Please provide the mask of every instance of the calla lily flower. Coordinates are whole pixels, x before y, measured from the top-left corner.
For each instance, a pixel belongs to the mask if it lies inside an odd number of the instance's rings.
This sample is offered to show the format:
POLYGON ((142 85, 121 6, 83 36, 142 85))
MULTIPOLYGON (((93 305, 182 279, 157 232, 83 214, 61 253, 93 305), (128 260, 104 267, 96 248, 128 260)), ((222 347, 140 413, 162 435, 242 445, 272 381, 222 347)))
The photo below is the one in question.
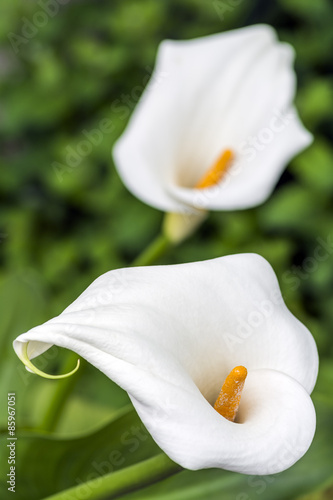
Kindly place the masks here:
POLYGON ((153 75, 137 106, 125 131, 114 147, 113 155, 119 174, 130 191, 147 204, 167 212, 193 214, 198 211, 243 209, 260 204, 268 198, 289 160, 311 143, 312 137, 302 124, 293 105, 295 90, 295 74, 292 67, 294 55, 292 47, 277 40, 275 30, 267 25, 257 25, 187 41, 163 41, 158 49, 156 65, 153 75))
POLYGON ((266 260, 255 254, 240 254, 202 262, 169 266, 143 267, 110 271, 97 279, 60 315, 18 337, 14 342, 14 350, 30 370, 35 370, 30 360, 55 345, 73 350, 126 390, 144 424, 162 450, 173 460, 182 466, 192 470, 214 467, 250 474, 272 474, 288 468, 308 450, 315 431, 315 414, 310 395, 317 377, 318 357, 314 340, 308 329, 292 315, 284 304, 275 274, 266 260))

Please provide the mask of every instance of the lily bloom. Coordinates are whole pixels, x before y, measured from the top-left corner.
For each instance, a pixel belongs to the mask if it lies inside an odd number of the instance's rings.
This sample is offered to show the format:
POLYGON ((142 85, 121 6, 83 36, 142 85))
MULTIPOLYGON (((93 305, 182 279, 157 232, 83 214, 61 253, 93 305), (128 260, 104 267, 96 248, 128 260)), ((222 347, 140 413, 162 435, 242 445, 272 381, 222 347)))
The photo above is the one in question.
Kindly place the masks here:
POLYGON ((255 25, 249 27, 196 39, 184 41, 165 40, 159 46, 154 73, 136 108, 124 133, 116 143, 113 152, 115 164, 123 181, 130 191, 145 203, 167 212, 182 213, 198 213, 195 211, 244 209, 260 204, 268 198, 289 160, 311 143, 312 137, 299 120, 293 101, 296 86, 293 65, 294 53, 291 45, 277 41, 275 29, 267 25, 255 25))
POLYGON ((29 369, 36 371, 30 360, 50 348, 53 344, 73 350, 126 390, 143 423, 162 450, 173 460, 182 466, 192 470, 214 467, 250 474, 271 474, 284 470, 300 459, 310 446, 315 430, 315 413, 310 395, 317 377, 318 359, 315 343, 311 333, 289 311, 283 301, 275 274, 266 260, 255 254, 239 254, 202 262, 169 266, 143 267, 111 271, 98 278, 60 315, 18 337, 14 342, 14 350, 29 369))

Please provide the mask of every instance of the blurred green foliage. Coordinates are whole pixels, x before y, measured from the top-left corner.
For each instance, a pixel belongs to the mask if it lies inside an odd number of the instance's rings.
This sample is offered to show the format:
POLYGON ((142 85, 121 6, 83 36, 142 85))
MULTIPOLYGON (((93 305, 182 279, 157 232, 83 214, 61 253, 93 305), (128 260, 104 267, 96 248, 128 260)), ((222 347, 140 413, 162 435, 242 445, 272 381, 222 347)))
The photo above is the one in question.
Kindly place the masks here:
MULTIPOLYGON (((59 313, 95 278, 107 270, 128 265, 159 231, 162 214, 138 201, 124 188, 112 164, 111 147, 121 133, 151 73, 158 44, 165 38, 187 39, 261 22, 274 25, 281 39, 292 43, 297 52, 296 67, 298 82, 297 106, 305 124, 315 135, 314 145, 292 161, 272 196, 263 206, 247 211, 214 214, 193 238, 163 258, 164 263, 185 262, 241 252, 258 252, 269 260, 277 273, 287 305, 312 331, 318 344, 322 367, 315 393, 319 425, 314 445, 304 459, 273 481, 266 479, 264 493, 246 477, 222 471, 186 472, 127 498, 199 499, 297 499, 306 494, 306 500, 330 498, 330 464, 333 458, 332 421, 333 344, 331 330, 333 322, 332 207, 333 181, 332 112, 332 79, 333 5, 329 0, 221 1, 186 0, 72 1, 3 1, 0 28, 1 149, 0 180, 1 209, 0 218, 0 374, 1 428, 5 431, 7 392, 17 392, 17 426, 20 433, 17 499, 35 500, 75 483, 77 477, 84 481, 93 457, 98 461, 106 457, 107 448, 97 446, 100 434, 113 446, 111 429, 129 424, 126 420, 118 421, 119 412, 128 402, 128 396, 94 368, 85 364, 71 386, 71 395, 65 402, 60 420, 52 437, 42 434, 44 417, 57 390, 62 395, 62 382, 45 381, 27 373, 12 351, 11 342, 19 334, 59 313), (72 461, 57 477, 56 471, 65 456, 72 461), (95 142, 88 151, 81 148, 88 134, 95 142), (320 260, 315 257, 319 247, 327 256, 320 260)), ((40 363, 49 371, 59 372, 67 361, 66 354, 54 348, 40 363)), ((129 461, 139 460, 153 453, 154 446, 149 438, 129 461)), ((2 475, 1 498, 11 498, 2 475)), ((2 470, 7 468, 5 455, 2 470)))

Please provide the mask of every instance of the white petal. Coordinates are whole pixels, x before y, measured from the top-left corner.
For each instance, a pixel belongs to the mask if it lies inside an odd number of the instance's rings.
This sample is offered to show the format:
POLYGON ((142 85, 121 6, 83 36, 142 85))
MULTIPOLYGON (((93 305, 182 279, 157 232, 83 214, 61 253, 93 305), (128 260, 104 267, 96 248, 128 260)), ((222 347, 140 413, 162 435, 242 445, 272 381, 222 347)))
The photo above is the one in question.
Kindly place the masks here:
MULTIPOLYGON (((157 442, 169 455, 181 464, 186 464, 179 450, 179 415, 175 408, 183 401, 199 401, 203 414, 210 409, 226 376, 233 367, 242 364, 251 372, 258 369, 276 370, 298 381, 310 393, 317 377, 318 357, 314 341, 310 333, 287 309, 283 302, 274 273, 265 260, 253 254, 246 254, 220 258, 211 261, 173 266, 163 266, 112 271, 100 277, 70 306, 58 317, 18 337, 13 346, 19 355, 23 343, 29 341, 28 355, 33 357, 54 344, 73 350, 93 364, 128 392, 143 420, 157 442), (163 428, 159 415, 170 424, 163 428)), ((207 458, 200 460, 201 453, 192 453, 194 462, 187 467, 205 467, 207 458)), ((217 461, 214 466, 221 466, 222 462, 217 461)))
MULTIPOLYGON (((277 110, 289 109, 295 91, 295 77, 292 67, 293 52, 288 45, 277 42, 274 30, 267 26, 259 25, 189 41, 166 41, 161 44, 157 58, 156 69, 141 101, 134 112, 127 129, 115 146, 114 155, 116 165, 127 187, 142 200, 158 208, 169 211, 182 211, 186 208, 196 206, 197 190, 191 189, 225 148, 233 148, 240 159, 240 149, 249 138, 268 127, 277 110)), ((276 159, 267 154, 265 171, 260 174, 271 189, 289 158, 309 144, 309 136, 299 124, 299 134, 295 133, 293 149, 288 146, 288 140, 279 140, 278 155, 276 159)), ((228 186, 220 196, 214 196, 213 204, 206 195, 204 207, 216 209, 240 208, 248 203, 242 192, 228 195, 228 186)), ((263 190, 251 196, 262 201, 263 190)), ((254 162, 250 169, 250 175, 257 177, 254 162)), ((256 203, 248 196, 250 205, 256 203)), ((237 184, 232 189, 237 192, 237 184)))

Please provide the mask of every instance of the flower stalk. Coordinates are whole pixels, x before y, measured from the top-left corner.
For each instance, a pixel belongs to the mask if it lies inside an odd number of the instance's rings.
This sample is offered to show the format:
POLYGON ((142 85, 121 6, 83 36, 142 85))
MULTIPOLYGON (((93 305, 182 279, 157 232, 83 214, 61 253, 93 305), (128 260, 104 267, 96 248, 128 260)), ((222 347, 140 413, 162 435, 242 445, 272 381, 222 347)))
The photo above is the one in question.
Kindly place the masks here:
POLYGON ((82 498, 82 488, 85 487, 84 498, 87 500, 97 500, 118 498, 119 496, 148 486, 182 471, 182 467, 176 464, 163 453, 139 463, 118 471, 107 474, 71 488, 48 497, 44 500, 66 500, 70 498, 82 498))
POLYGON ((169 239, 163 234, 158 235, 156 239, 133 261, 132 267, 141 266, 147 266, 153 263, 161 257, 172 245, 171 239, 169 239))

